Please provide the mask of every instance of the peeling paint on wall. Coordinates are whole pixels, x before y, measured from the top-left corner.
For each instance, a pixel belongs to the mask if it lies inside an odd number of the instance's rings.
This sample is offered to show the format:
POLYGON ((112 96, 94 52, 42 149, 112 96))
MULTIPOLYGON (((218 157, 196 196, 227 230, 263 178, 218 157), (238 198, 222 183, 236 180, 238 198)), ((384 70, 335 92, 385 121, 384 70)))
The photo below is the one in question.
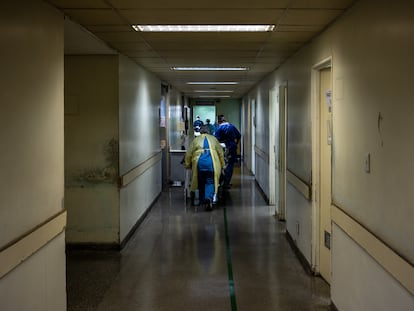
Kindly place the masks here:
POLYGON ((119 174, 118 162, 119 156, 119 147, 118 140, 113 138, 106 142, 103 148, 103 154, 107 164, 103 167, 97 167, 83 170, 66 178, 66 186, 69 187, 82 187, 80 188, 88 187, 104 183, 107 184, 118 184, 119 174))

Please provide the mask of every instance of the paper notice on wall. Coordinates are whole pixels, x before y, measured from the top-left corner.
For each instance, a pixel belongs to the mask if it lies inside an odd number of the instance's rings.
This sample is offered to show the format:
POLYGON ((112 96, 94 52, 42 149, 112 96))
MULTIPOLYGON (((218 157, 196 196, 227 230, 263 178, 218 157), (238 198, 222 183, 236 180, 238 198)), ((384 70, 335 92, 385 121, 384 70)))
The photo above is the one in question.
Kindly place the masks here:
POLYGON ((332 92, 331 90, 327 90, 325 93, 326 97, 326 102, 329 114, 332 110, 332 92))

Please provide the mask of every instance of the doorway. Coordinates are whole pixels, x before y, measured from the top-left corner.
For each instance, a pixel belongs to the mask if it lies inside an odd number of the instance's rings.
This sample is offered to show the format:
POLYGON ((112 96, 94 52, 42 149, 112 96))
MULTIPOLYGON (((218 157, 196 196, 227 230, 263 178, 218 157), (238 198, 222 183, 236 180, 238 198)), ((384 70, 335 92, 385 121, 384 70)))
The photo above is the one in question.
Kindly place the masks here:
POLYGON ((253 174, 254 176, 255 174, 255 138, 256 120, 256 116, 255 99, 252 99, 251 102, 251 170, 253 174))
POLYGON ((329 284, 331 279, 331 215, 330 210, 332 199, 332 148, 333 138, 332 109, 332 75, 331 60, 330 58, 314 66, 312 75, 313 93, 313 120, 315 120, 313 127, 313 139, 314 143, 312 152, 313 156, 312 171, 315 172, 312 177, 313 181, 313 192, 314 196, 313 203, 313 254, 312 258, 314 268, 329 284))
POLYGON ((285 202, 286 194, 286 118, 287 96, 287 82, 277 87, 271 89, 269 93, 269 147, 269 205, 276 205, 275 214, 280 220, 286 220, 286 214, 285 202))
POLYGON ((278 216, 279 220, 286 220, 286 155, 286 141, 287 107, 287 82, 286 84, 279 86, 278 106, 279 120, 278 150, 278 159, 277 163, 278 169, 278 210, 278 216))
MULTIPOLYGON (((278 98, 278 92, 276 87, 269 90, 269 205, 276 205, 276 199, 278 196, 277 186, 278 182, 277 177, 278 163, 276 155, 277 151, 278 139, 277 139, 279 124, 279 114, 275 111, 277 111, 278 98)), ((279 214, 278 213, 278 206, 275 207, 275 215, 279 214)))

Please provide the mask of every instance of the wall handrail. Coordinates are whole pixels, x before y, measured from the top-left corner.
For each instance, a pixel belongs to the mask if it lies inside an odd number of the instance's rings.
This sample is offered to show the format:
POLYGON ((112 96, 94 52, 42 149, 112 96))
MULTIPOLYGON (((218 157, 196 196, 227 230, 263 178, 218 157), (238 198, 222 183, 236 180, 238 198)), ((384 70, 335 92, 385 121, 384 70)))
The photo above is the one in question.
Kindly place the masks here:
POLYGON ((255 144, 254 149, 256 154, 260 157, 265 160, 265 162, 269 164, 269 157, 268 153, 256 146, 255 144))
POLYGON ((65 209, 54 215, 27 232, 0 248, 0 279, 2 278, 11 271, 39 250, 49 242, 65 230, 67 221, 67 211, 65 209))
POLYGON ((306 199, 310 201, 312 197, 311 194, 311 186, 296 175, 291 171, 288 168, 286 171, 286 177, 287 181, 297 189, 306 199))
POLYGON ((414 264, 404 257, 373 233, 362 224, 336 205, 332 204, 331 207, 331 217, 333 222, 337 225, 353 240, 362 248, 380 265, 389 273, 405 288, 412 294, 414 294, 414 264))
POLYGON ((133 168, 129 171, 121 176, 120 177, 120 185, 121 187, 125 187, 135 179, 141 175, 147 170, 153 166, 157 162, 161 161, 162 157, 162 151, 157 151, 159 152, 155 152, 147 159, 133 168))

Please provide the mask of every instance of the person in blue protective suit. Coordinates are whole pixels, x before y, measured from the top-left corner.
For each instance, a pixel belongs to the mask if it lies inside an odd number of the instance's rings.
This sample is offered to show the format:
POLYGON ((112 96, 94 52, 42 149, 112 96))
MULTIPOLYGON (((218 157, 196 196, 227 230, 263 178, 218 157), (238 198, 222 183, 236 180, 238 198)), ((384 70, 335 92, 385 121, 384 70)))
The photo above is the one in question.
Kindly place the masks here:
POLYGON ((210 123, 210 119, 207 118, 206 121, 205 125, 206 124, 209 128, 211 136, 212 135, 216 134, 215 133, 215 127, 214 125, 210 123))
POLYGON ((209 127, 205 125, 201 127, 199 136, 195 137, 185 155, 185 167, 192 169, 191 191, 199 190, 199 198, 206 208, 211 210, 214 205, 218 203, 218 193, 219 181, 223 165, 224 167, 224 155, 222 147, 219 142, 214 136, 209 134, 209 127))
POLYGON ((224 170, 224 188, 230 188, 231 180, 233 173, 234 165, 237 161, 238 158, 237 151, 238 142, 240 141, 241 135, 238 129, 234 125, 230 123, 225 120, 224 115, 218 115, 218 126, 215 131, 215 136, 219 142, 224 143, 228 149, 229 153, 228 158, 228 162, 226 167, 224 170))
POLYGON ((202 120, 201 121, 199 114, 198 116, 197 114, 196 119, 193 123, 193 128, 196 128, 197 126, 201 128, 201 126, 205 125, 204 124, 202 120))

